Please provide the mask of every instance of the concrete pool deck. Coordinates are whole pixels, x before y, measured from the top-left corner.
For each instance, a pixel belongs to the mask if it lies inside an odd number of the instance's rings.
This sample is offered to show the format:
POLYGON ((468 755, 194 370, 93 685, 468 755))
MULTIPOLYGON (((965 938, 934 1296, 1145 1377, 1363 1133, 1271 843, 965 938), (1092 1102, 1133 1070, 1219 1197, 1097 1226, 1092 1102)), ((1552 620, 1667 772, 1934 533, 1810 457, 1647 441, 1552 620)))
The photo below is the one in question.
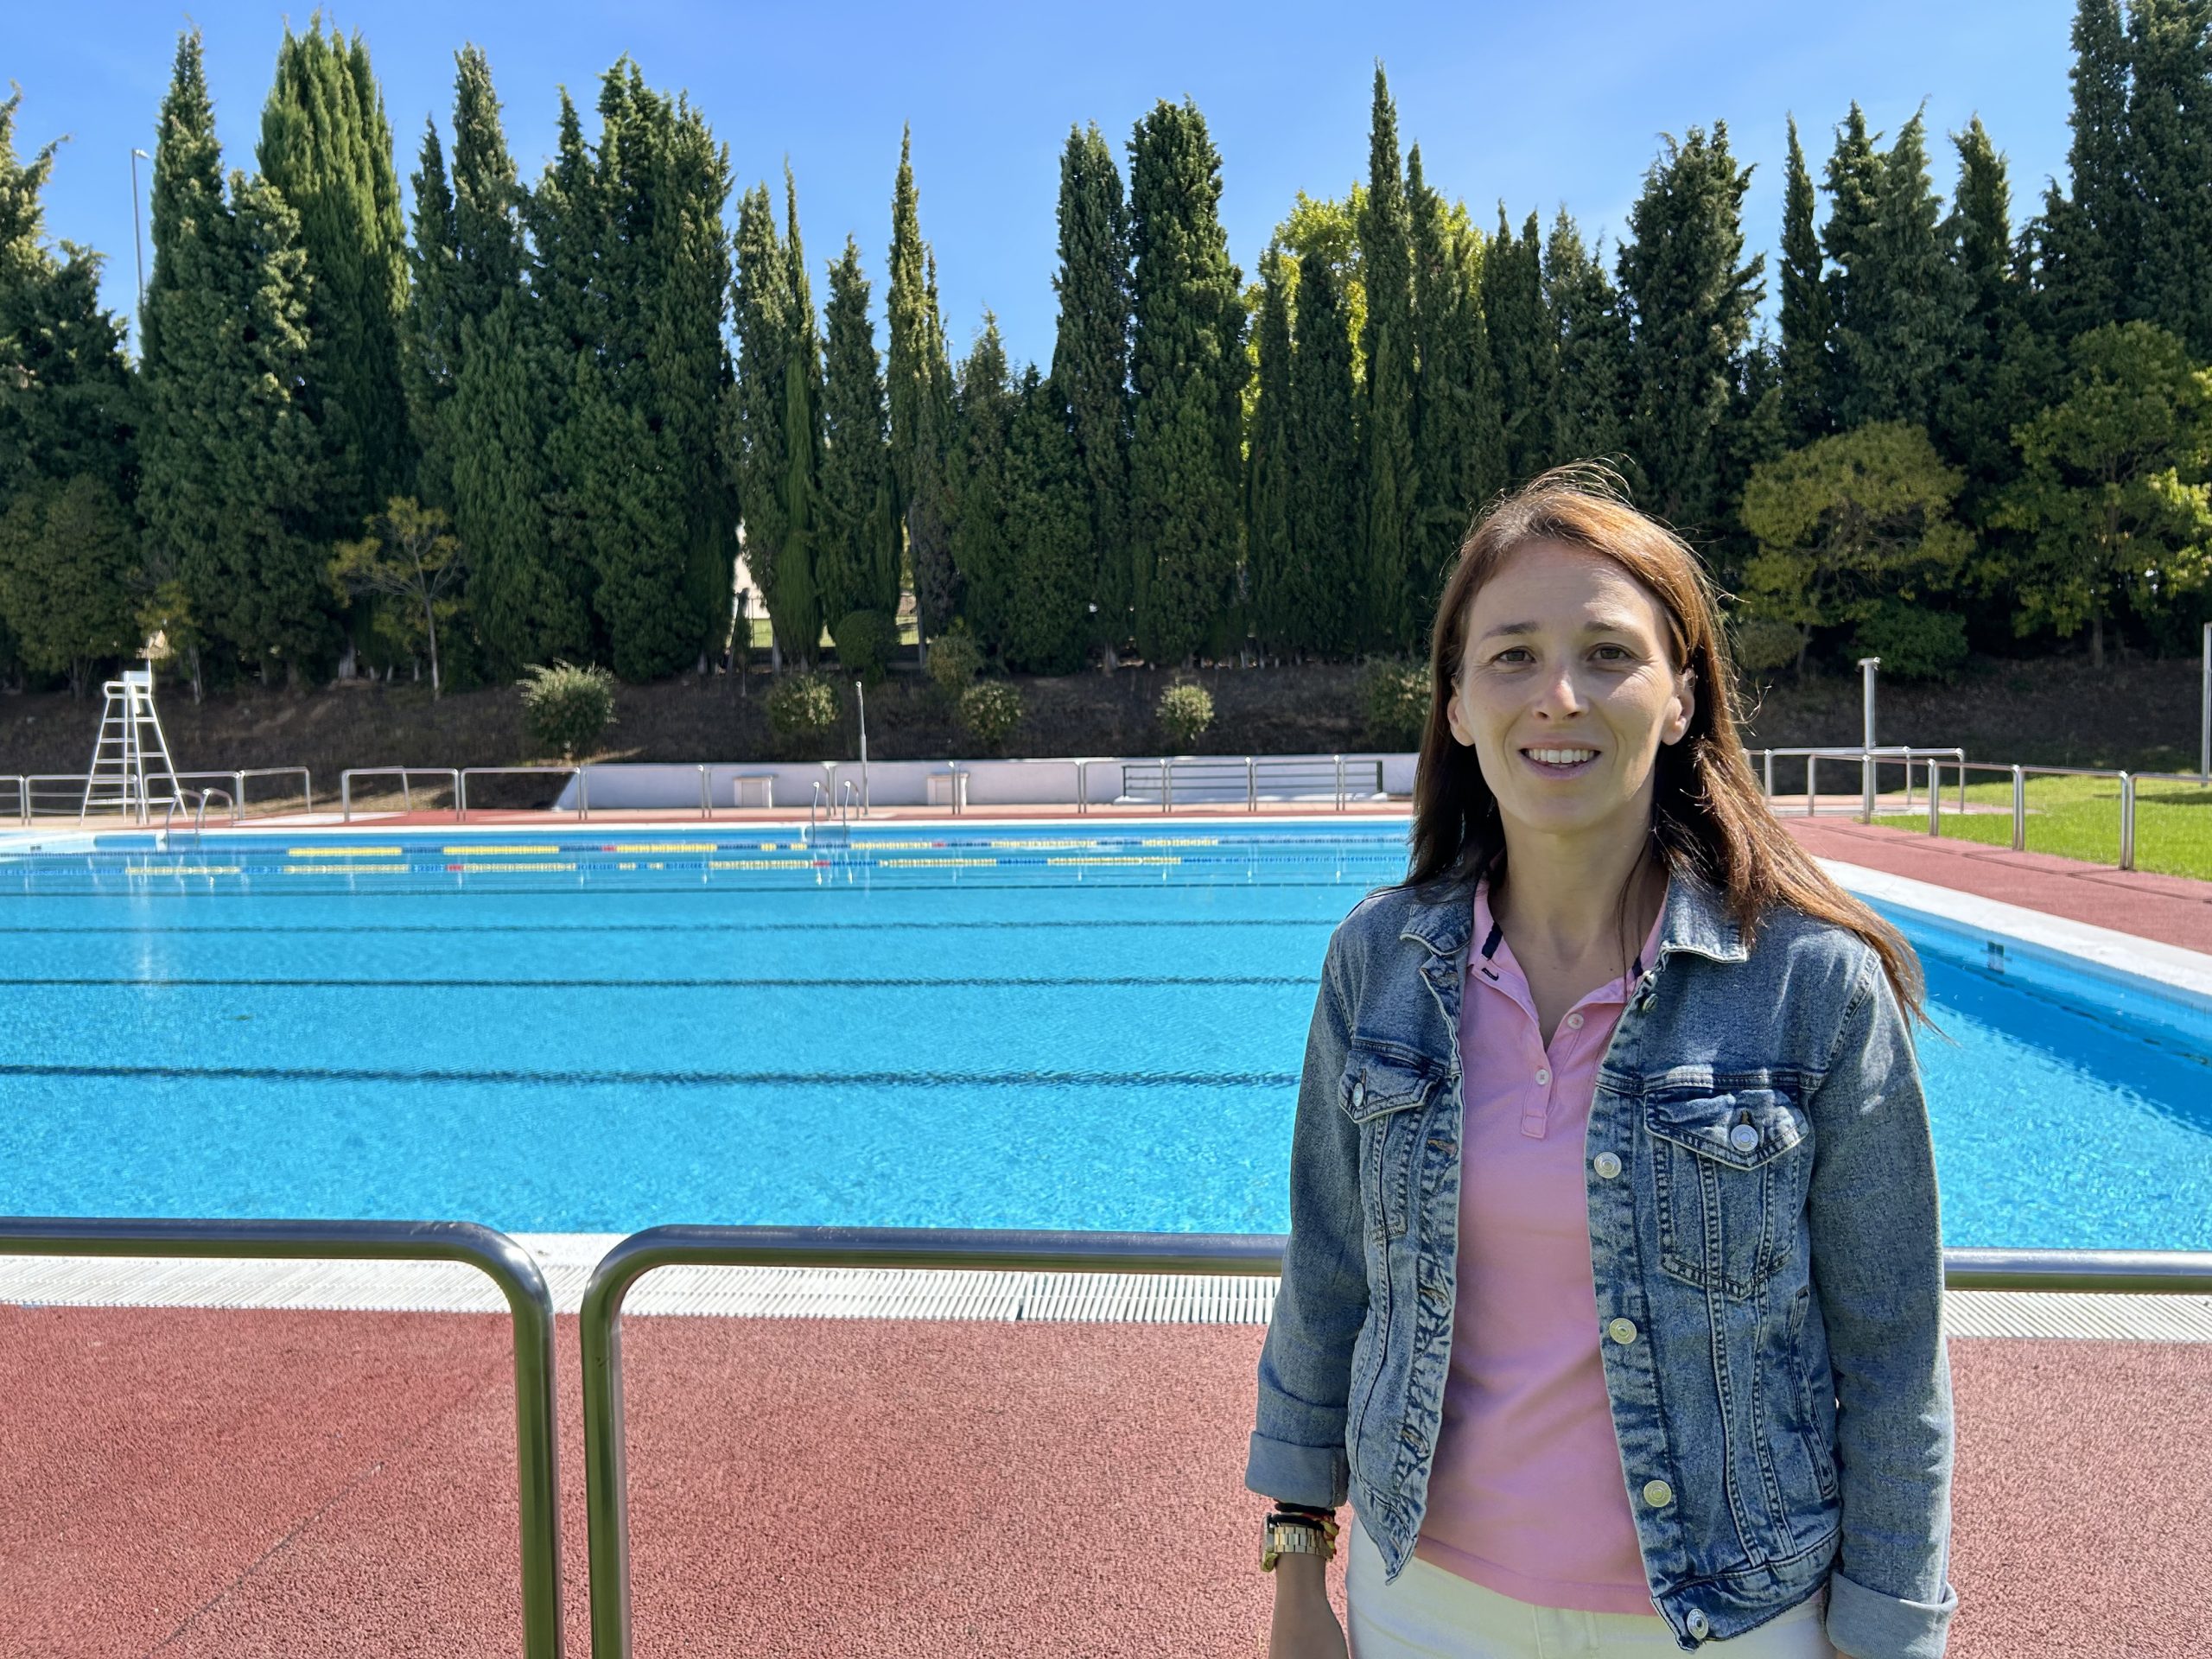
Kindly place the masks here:
MULTIPOLYGON (((1240 1484, 1261 1327, 1250 1322, 654 1317, 645 1287, 626 1327, 637 1652, 802 1656, 1255 1655, 1264 1650, 1269 1586, 1253 1563, 1258 1503, 1240 1484)), ((109 1659, 109 1656, 483 1656, 518 1652, 511 1372, 505 1319, 468 1313, 0 1304, 0 1659, 109 1659)), ((1952 1659, 2194 1657, 2212 1650, 2212 1605, 2193 1592, 2212 1547, 2212 1475, 2200 1443, 2212 1409, 2212 1340, 2022 1339, 2000 1322, 1953 1329, 1960 1456, 1951 1578, 1962 1599, 1952 1659)), ((2212 951, 2212 887, 1830 821, 1785 822, 1816 855, 2198 951, 2212 951)), ((558 1332, 569 1652, 587 1653, 575 1325, 558 1332)))

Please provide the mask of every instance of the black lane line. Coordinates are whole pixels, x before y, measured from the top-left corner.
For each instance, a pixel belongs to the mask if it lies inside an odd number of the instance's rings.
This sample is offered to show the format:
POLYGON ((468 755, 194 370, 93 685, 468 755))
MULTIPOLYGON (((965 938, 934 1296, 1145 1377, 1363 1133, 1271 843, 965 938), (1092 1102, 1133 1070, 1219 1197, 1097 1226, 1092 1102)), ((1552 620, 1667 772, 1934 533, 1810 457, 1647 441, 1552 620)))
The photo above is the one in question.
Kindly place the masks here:
POLYGON ((389 989, 461 988, 510 990, 567 989, 787 988, 824 989, 1159 988, 1266 988, 1313 985, 1315 977, 1294 976, 1027 976, 860 978, 841 977, 728 977, 513 979, 506 978, 50 977, 0 978, 0 988, 302 988, 389 989))
POLYGON ((1226 927, 1334 927, 1338 918, 1024 919, 947 921, 936 919, 868 922, 783 923, 640 923, 445 925, 423 925, 182 926, 154 930, 141 926, 0 926, 0 936, 143 936, 156 931, 163 936, 359 935, 366 934, 518 934, 527 935, 657 933, 909 932, 922 925, 930 931, 963 931, 1084 929, 1219 929, 1226 927))
POLYGON ((1300 1074, 1288 1072, 927 1071, 650 1071, 271 1067, 195 1067, 0 1065, 0 1077, 83 1080, 153 1080, 514 1084, 529 1086, 829 1087, 1053 1087, 1084 1088, 1296 1087, 1300 1074))

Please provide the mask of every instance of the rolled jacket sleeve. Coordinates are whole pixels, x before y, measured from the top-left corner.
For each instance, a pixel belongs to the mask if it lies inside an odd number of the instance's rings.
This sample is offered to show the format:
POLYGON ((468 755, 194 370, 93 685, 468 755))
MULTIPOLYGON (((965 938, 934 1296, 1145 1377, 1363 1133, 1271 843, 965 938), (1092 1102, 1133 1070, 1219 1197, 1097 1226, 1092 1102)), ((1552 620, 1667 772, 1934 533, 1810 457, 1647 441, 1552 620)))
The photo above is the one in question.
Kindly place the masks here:
POLYGON ((1941 1322, 1943 1274, 1937 1194, 1929 1122, 1910 1029, 1878 957, 1866 952, 1827 1071, 1809 1102, 1816 1150, 1808 1209, 1813 1276, 1825 1323, 1836 1390, 1842 1531, 1826 1619, 1828 1639, 1852 1659, 1940 1659, 1958 1598, 1947 1579, 1955 1436, 1949 1370, 1941 1322))
POLYGON ((1249 1489, 1282 1502, 1334 1507, 1347 1498, 1346 1405, 1353 1349, 1367 1311, 1363 1208, 1358 1183, 1359 1130, 1338 1102, 1350 1036, 1340 947, 1332 941, 1310 1028, 1295 1113, 1290 1173, 1291 1226, 1281 1284, 1259 1363, 1256 1417, 1244 1479, 1249 1489))

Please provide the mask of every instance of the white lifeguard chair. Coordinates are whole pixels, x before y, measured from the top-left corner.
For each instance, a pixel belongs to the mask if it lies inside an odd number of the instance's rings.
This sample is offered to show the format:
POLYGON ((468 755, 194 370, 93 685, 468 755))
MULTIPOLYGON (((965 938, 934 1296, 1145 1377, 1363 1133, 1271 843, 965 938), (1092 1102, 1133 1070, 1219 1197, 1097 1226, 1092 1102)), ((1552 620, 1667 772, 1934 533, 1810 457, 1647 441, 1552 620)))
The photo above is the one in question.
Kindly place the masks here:
POLYGON ((96 810, 114 810, 147 822, 152 808, 181 801, 174 768, 155 706, 153 670, 124 670, 119 678, 105 682, 102 722, 80 808, 79 823, 96 810))

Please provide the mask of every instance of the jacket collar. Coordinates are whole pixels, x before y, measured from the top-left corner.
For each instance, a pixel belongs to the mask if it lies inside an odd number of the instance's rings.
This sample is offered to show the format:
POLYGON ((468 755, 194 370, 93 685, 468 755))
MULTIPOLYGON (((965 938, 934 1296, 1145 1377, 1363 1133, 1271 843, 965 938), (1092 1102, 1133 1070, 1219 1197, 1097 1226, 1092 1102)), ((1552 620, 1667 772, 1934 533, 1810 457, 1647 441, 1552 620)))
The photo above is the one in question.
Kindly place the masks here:
MULTIPOLYGON (((1678 867, 1671 875, 1661 925, 1660 959, 1678 950, 1721 962, 1745 961, 1748 955, 1737 923, 1728 912, 1724 895, 1697 875, 1678 867)), ((1420 943, 1448 963, 1456 963, 1470 947, 1472 923, 1472 887, 1465 882, 1439 883, 1433 891, 1408 889, 1412 901, 1400 937, 1420 943)))

